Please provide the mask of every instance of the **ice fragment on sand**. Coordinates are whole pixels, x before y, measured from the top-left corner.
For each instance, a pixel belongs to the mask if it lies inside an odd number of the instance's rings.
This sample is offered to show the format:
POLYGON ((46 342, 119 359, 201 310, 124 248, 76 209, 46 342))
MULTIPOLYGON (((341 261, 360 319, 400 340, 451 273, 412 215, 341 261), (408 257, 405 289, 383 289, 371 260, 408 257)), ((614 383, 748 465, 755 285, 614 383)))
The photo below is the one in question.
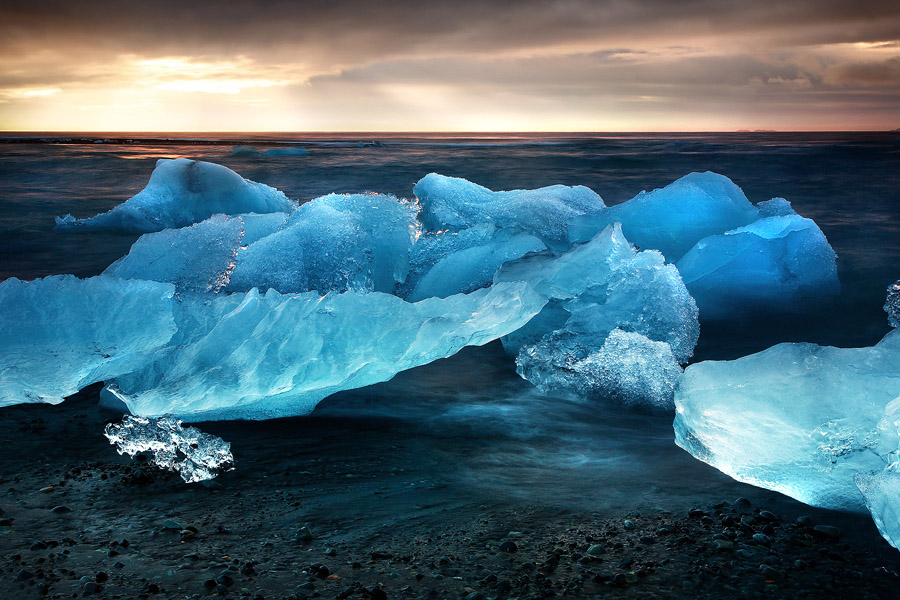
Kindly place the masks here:
POLYGON ((688 366, 675 391, 676 415, 674 425, 677 444, 696 457, 740 481, 772 489, 812 505, 838 509, 865 510, 853 478, 856 473, 870 474, 883 470, 887 453, 897 451, 896 443, 885 445, 880 421, 887 405, 900 394, 900 331, 894 330, 873 347, 846 349, 799 343, 780 344, 768 350, 732 361, 709 361, 688 366))
POLYGON ((106 426, 104 434, 115 447, 120 454, 127 454, 132 457, 139 453, 149 453, 153 462, 160 468, 178 472, 184 481, 190 483, 213 479, 220 471, 232 470, 234 461, 229 442, 210 434, 205 433, 193 427, 183 427, 181 421, 167 416, 156 418, 126 415, 120 423, 113 423, 106 426))
POLYGON ((247 180, 224 166, 212 163, 179 158, 159 160, 146 187, 133 197, 109 211, 86 219, 77 219, 70 215, 56 219, 56 228, 65 230, 96 229, 148 232, 183 227, 202 221, 218 213, 226 214, 292 212, 298 205, 273 187, 247 180))

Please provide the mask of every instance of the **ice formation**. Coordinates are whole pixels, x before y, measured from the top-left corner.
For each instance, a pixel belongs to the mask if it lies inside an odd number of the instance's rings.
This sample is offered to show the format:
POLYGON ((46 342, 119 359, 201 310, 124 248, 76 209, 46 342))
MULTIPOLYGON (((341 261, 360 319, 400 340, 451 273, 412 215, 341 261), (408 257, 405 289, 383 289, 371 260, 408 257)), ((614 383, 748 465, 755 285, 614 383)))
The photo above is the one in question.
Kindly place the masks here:
POLYGON ((808 504, 838 509, 864 510, 863 500, 853 480, 858 473, 868 503, 887 515, 886 505, 896 501, 880 497, 878 490, 889 489, 893 477, 868 478, 886 469, 893 473, 898 447, 896 398, 900 393, 900 331, 894 329, 873 347, 845 349, 807 344, 781 344, 759 353, 731 361, 709 361, 689 366, 676 387, 675 398, 677 412, 674 424, 677 444, 697 458, 739 480, 784 493, 808 504))
POLYGON ((675 263, 698 306, 702 317, 706 319, 723 319, 748 312, 780 310, 795 313, 800 306, 807 306, 813 301, 835 295, 840 290, 835 254, 821 231, 813 221, 794 214, 761 218, 745 226, 702 239, 675 263))
POLYGON ((690 292, 697 302, 702 319, 720 319, 746 316, 755 312, 794 311, 830 297, 839 291, 835 254, 816 223, 797 214, 786 200, 777 198, 753 206, 740 189, 728 178, 711 172, 690 174, 661 189, 642 193, 627 202, 573 218, 570 230, 571 241, 584 241, 611 223, 621 222, 625 237, 640 248, 658 250, 679 269, 690 292))
POLYGON ((260 419, 309 414, 320 400, 333 393, 387 380, 401 371, 452 355, 466 345, 481 345, 518 329, 541 309, 546 301, 523 283, 510 283, 444 299, 430 298, 414 304, 379 292, 283 295, 274 291, 185 298, 177 306, 179 332, 172 344, 158 351, 153 360, 139 369, 110 381, 110 388, 133 414, 148 416, 172 415, 193 420, 260 419))
POLYGON ((411 249, 410 272, 404 287, 412 290, 408 294, 400 292, 411 301, 416 301, 429 297, 445 297, 458 293, 465 293, 491 285, 495 272, 505 263, 531 253, 546 249, 545 243, 533 235, 506 231, 489 224, 469 228, 457 233, 449 232, 422 235, 411 249))
POLYGON ((625 404, 638 404, 671 408, 674 383, 680 371, 679 364, 689 360, 699 335, 697 309, 674 266, 665 264, 662 255, 654 251, 637 252, 624 237, 618 224, 607 228, 589 242, 563 254, 547 251, 505 264, 496 274, 495 282, 525 281, 547 299, 548 304, 535 319, 503 340, 507 350, 517 356, 519 374, 542 388, 562 388, 617 400, 625 404))
POLYGON ((569 246, 568 224, 573 218, 604 206, 602 198, 587 187, 555 185, 532 190, 493 191, 464 179, 431 173, 419 181, 412 190, 422 205, 422 221, 426 231, 461 231, 467 228, 487 223, 503 228, 530 234, 538 238, 549 247, 564 249, 569 246))
POLYGON ((246 180, 236 173, 218 164, 180 158, 159 160, 146 187, 136 195, 109 211, 86 219, 77 219, 70 215, 56 218, 56 228, 64 230, 101 229, 137 232, 150 232, 188 226, 220 213, 226 214, 292 212, 298 205, 279 191, 266 185, 246 180))
POLYGON ((146 362, 148 354, 168 343, 176 330, 172 309, 174 289, 172 285, 146 281, 127 281, 105 276, 83 280, 63 274, 27 282, 12 278, 0 283, 0 406, 29 402, 57 403, 86 386, 129 371, 146 362))
POLYGON ((238 253, 227 291, 247 291, 255 286, 263 290, 271 288, 281 292, 328 291, 377 291, 390 293, 398 283, 405 281, 409 265, 410 249, 418 234, 417 205, 391 196, 376 194, 332 194, 309 201, 293 213, 279 230, 249 245, 238 253))
POLYGON ((725 176, 710 172, 693 172, 663 188, 641 193, 627 202, 573 219, 570 236, 573 242, 584 242, 612 223, 621 223, 624 236, 639 248, 660 250, 669 262, 675 262, 703 238, 747 225, 758 217, 758 212, 738 186, 725 176))
POLYGON ((141 452, 150 454, 154 463, 160 468, 178 472, 185 482, 192 483, 212 479, 222 471, 232 470, 234 462, 229 443, 213 435, 205 433, 193 427, 182 427, 181 421, 168 417, 154 418, 126 415, 121 422, 108 424, 105 429, 105 435, 116 448, 119 454, 127 454, 133 457, 141 452))

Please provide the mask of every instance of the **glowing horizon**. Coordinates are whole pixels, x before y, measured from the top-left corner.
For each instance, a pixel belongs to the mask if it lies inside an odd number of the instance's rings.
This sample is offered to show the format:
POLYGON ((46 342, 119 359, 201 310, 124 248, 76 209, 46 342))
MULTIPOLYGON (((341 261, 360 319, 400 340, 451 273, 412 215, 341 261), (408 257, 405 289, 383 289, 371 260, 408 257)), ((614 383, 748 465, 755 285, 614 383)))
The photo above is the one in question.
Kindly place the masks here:
POLYGON ((747 6, 737 2, 685 8, 658 0, 625 3, 567 2, 476 2, 454 11, 437 4, 352 0, 347 8, 270 5, 262 0, 222 11, 220 4, 199 2, 187 7, 165 0, 147 6, 131 2, 51 0, 38 6, 15 1, 0 14, 0 130, 74 132, 384 132, 548 132, 730 132, 740 130, 815 131, 889 131, 900 127, 900 9, 892 2, 859 2, 850 7, 808 0, 747 6))

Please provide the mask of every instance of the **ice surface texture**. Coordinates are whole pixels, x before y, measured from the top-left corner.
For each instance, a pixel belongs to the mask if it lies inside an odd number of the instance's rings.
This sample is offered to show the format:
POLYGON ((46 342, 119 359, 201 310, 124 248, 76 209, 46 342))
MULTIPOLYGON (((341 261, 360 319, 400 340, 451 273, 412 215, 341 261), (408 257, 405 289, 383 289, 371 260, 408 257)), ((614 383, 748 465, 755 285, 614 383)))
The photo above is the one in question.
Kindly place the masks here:
POLYGON ((762 218, 740 228, 702 239, 675 263, 704 318, 720 320, 744 313, 773 310, 795 312, 820 300, 836 295, 840 289, 834 252, 821 231, 813 221, 795 214, 762 218))
POLYGON ((266 185, 247 180, 225 167, 217 164, 180 158, 159 160, 146 187, 138 194, 107 212, 85 219, 75 219, 71 214, 57 219, 57 230, 101 229, 140 232, 151 232, 169 228, 184 227, 204 220, 216 214, 292 212, 298 205, 279 191, 266 185))
POLYGON ((622 234, 621 227, 617 224, 605 229, 589 242, 563 254, 547 251, 505 264, 495 275, 495 282, 526 281, 548 300, 548 304, 537 318, 504 339, 504 346, 517 357, 519 374, 543 389, 571 389, 583 394, 604 397, 628 404, 671 408, 674 383, 680 373, 679 364, 690 359, 699 334, 697 309, 674 266, 665 264, 662 255, 654 251, 637 252, 622 234))
POLYGON ((431 173, 419 181, 414 188, 414 193, 422 206, 422 220, 426 231, 459 231, 482 224, 489 223, 501 228, 527 233, 539 238, 547 245, 559 249, 568 248, 568 224, 572 218, 603 207, 604 203, 598 194, 586 187, 555 185, 532 190, 494 191, 466 180, 431 173))
POLYGON ((839 291, 835 254, 817 224, 796 214, 788 202, 780 198, 752 205, 740 189, 725 176, 707 172, 690 174, 661 189, 642 193, 627 202, 573 218, 569 234, 572 241, 585 241, 611 223, 620 222, 626 238, 640 248, 658 250, 679 269, 689 290, 697 302, 702 319, 721 319, 745 316, 760 311, 777 312, 806 310, 813 302, 825 300, 839 291))
POLYGON ((170 415, 200 419, 256 419, 308 414, 320 400, 335 392, 387 380, 400 371, 451 355, 466 345, 481 345, 517 329, 541 310, 546 301, 524 284, 506 284, 444 299, 432 298, 413 304, 389 294, 368 293, 282 295, 274 291, 219 295, 186 292, 175 299, 173 285, 103 276, 82 280, 67 275, 26 282, 12 279, 0 284, 0 353, 3 369, 0 379, 0 403, 55 402, 89 384, 103 380, 133 414, 148 416, 170 415))
POLYGON ((181 421, 168 417, 164 417, 157 419, 126 415, 121 423, 112 423, 106 426, 105 433, 111 444, 115 445, 119 454, 127 454, 133 457, 139 453, 149 453, 154 463, 161 468, 178 472, 184 481, 190 483, 213 479, 220 471, 233 469, 234 460, 230 448, 230 443, 192 427, 182 427, 181 421))
POLYGON ((900 280, 888 286, 888 292, 884 308, 888 315, 888 320, 892 327, 900 328, 900 280))
POLYGON ((900 394, 900 332, 892 331, 875 347, 846 349, 806 344, 780 344, 762 352, 732 361, 710 361, 688 366, 675 391, 676 414, 675 423, 676 443, 699 459, 741 481, 778 491, 808 504, 838 509, 859 510, 865 509, 853 479, 855 473, 872 473, 882 470, 885 464, 879 444, 878 425, 888 403, 900 394))
POLYGON ((281 292, 328 291, 369 291, 392 292, 396 284, 405 281, 409 267, 410 249, 418 234, 417 205, 391 196, 375 194, 332 194, 309 201, 293 213, 279 230, 251 244, 239 253, 227 291, 246 291, 254 287, 264 290, 271 288, 281 292))
POLYGON ((522 283, 513 283, 442 299, 432 298, 413 304, 391 295, 375 292, 367 293, 281 295, 273 290, 215 297, 185 298, 178 306, 178 321, 185 329, 183 338, 158 352, 154 361, 131 373, 116 378, 110 385, 132 413, 148 416, 172 415, 193 420, 260 419, 309 414, 320 400, 333 393, 387 380, 401 371, 452 355, 466 345, 481 345, 517 329, 541 310, 546 301, 522 283))
POLYGON ((166 344, 176 331, 172 305, 174 289, 172 285, 146 281, 128 281, 105 276, 82 280, 70 275, 62 275, 26 282, 13 278, 0 283, 0 406, 29 402, 57 403, 86 386, 132 370, 147 361, 148 354, 166 344))

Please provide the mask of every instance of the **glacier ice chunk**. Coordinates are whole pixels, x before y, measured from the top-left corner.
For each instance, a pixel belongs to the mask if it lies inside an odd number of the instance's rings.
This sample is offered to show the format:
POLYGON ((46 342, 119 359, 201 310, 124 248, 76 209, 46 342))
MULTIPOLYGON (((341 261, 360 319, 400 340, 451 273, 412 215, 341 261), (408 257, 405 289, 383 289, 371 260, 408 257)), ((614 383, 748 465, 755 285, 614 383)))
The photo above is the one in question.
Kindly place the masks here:
POLYGON ((195 420, 262 419, 309 414, 319 401, 333 393, 387 380, 401 371, 449 356, 468 345, 481 345, 518 329, 541 309, 546 301, 523 283, 508 283, 443 299, 431 298, 412 304, 395 296, 376 292, 365 294, 347 293, 282 295, 272 290, 262 295, 255 289, 246 294, 186 297, 179 303, 178 325, 185 329, 146 366, 109 382, 111 390, 133 414, 155 417, 166 415, 195 420))
POLYGON ((464 179, 431 173, 420 180, 414 187, 414 193, 422 205, 422 221, 426 230, 433 232, 446 230, 457 231, 485 223, 530 234, 537 237, 548 246, 559 249, 568 248, 568 223, 574 217, 605 206, 600 196, 585 186, 574 186, 554 185, 532 190, 494 191, 464 179))
POLYGON ((492 284, 495 272, 502 264, 522 257, 529 253, 546 249, 546 245, 533 235, 502 230, 487 223, 457 232, 442 232, 424 235, 417 240, 411 251, 409 276, 403 288, 413 290, 407 294, 398 289, 404 297, 413 302, 429 297, 445 297, 459 293, 466 293, 492 284))
MULTIPOLYGON (((781 205, 779 214, 762 218, 733 230, 703 238, 675 263, 688 289, 696 301, 703 319, 724 319, 760 311, 798 312, 811 303, 837 294, 840 288, 834 251, 814 221, 800 216, 781 205)), ((763 209, 768 214, 773 205, 769 205, 763 209)))
POLYGON ((675 390, 676 416, 674 423, 677 444, 697 458, 740 481, 775 490, 811 505, 838 509, 865 510, 853 478, 856 473, 870 474, 883 470, 885 448, 878 425, 887 405, 900 394, 900 331, 894 330, 873 347, 844 349, 805 343, 779 344, 767 350, 732 361, 708 361, 688 366, 675 390))
POLYGON ((695 244, 703 238, 747 225, 758 218, 759 212, 750 202, 739 187, 726 177, 712 172, 693 172, 663 188, 641 193, 626 202, 573 218, 570 233, 571 242, 585 242, 612 223, 621 223, 624 236, 639 248, 660 250, 669 262, 676 262, 695 244))
POLYGON ((174 289, 172 285, 146 281, 128 281, 106 276, 83 279, 63 274, 27 282, 12 278, 0 283, 0 406, 29 402, 57 403, 86 386, 129 371, 146 362, 148 354, 169 342, 176 330, 172 306, 174 289))
POLYGON ((624 404, 640 404, 658 407, 672 406, 672 386, 682 364, 690 358, 699 335, 697 308, 674 266, 666 264, 662 255, 654 251, 637 252, 622 234, 621 227, 617 224, 607 228, 589 242, 562 254, 546 251, 504 264, 495 275, 495 282, 525 281, 548 300, 547 306, 528 324, 504 338, 504 345, 510 353, 516 354, 519 374, 543 389, 563 388, 600 395, 624 404), (639 377, 649 378, 642 387, 635 382, 639 377))
POLYGON ((119 454, 127 454, 133 457, 140 453, 149 453, 153 461, 159 468, 177 472, 185 482, 190 483, 213 479, 221 471, 232 470, 234 462, 229 443, 216 436, 205 433, 194 427, 183 427, 181 421, 170 417, 150 418, 129 415, 125 415, 122 422, 107 424, 104 434, 111 444, 115 445, 119 454))
POLYGON ((224 166, 206 162, 180 158, 159 160, 146 187, 133 197, 109 211, 86 219, 77 219, 70 215, 56 218, 56 228, 62 230, 98 229, 137 232, 150 232, 182 227, 197 223, 219 213, 227 214, 289 212, 297 208, 297 204, 272 187, 247 180, 224 166))
POLYGON ((280 230, 249 245, 238 253, 234 269, 230 276, 228 291, 246 291, 255 287, 283 292, 376 291, 391 293, 397 284, 405 280, 408 272, 410 249, 419 232, 416 204, 385 195, 375 194, 331 194, 310 201, 290 215, 280 230))

